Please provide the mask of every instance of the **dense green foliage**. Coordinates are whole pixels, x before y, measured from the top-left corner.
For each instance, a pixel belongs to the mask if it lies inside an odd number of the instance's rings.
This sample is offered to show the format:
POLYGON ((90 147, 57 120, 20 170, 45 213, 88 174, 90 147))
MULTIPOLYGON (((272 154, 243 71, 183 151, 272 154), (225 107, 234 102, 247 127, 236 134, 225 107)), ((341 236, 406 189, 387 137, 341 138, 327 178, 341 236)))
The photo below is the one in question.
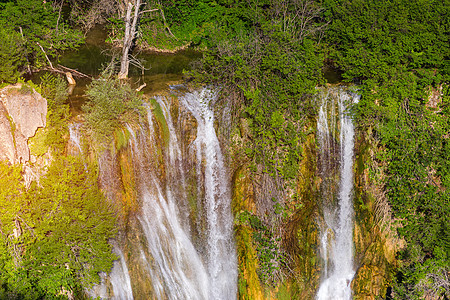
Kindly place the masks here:
POLYGON ((98 140, 102 141, 106 139, 110 140, 115 129, 123 125, 128 121, 131 121, 139 116, 140 108, 142 105, 142 100, 138 93, 131 88, 129 84, 123 83, 116 79, 110 78, 101 78, 93 81, 86 91, 89 101, 83 107, 84 114, 87 124, 90 128, 98 140))
POLYGON ((0 268, 1 298, 50 299, 67 291, 72 293, 99 281, 98 272, 110 270, 114 258, 107 240, 115 236, 115 219, 111 208, 107 205, 103 195, 98 189, 95 178, 96 174, 90 166, 85 166, 80 158, 61 156, 54 161, 45 176, 40 179, 40 185, 34 184, 26 191, 24 187, 19 167, 10 167, 1 162, 0 169, 1 190, 0 199, 1 203, 0 226, 1 231, 0 242, 1 251, 0 268))
POLYGON ((60 51, 77 46, 82 40, 82 36, 78 31, 70 29, 59 14, 56 7, 52 6, 51 2, 36 0, 17 0, 0 3, 0 40, 1 57, 4 64, 0 67, 0 81, 15 82, 20 74, 24 73, 26 68, 31 69, 33 66, 39 68, 48 64, 46 56, 53 57, 60 51))
POLYGON ((393 215, 400 223, 398 234, 407 241, 407 247, 399 254, 400 264, 391 295, 393 299, 420 299, 426 297, 450 296, 444 274, 450 270, 449 257, 450 248, 449 225, 449 166, 450 162, 448 136, 450 130, 448 104, 449 99, 448 84, 449 79, 450 29, 450 7, 448 1, 324 1, 327 8, 325 15, 331 21, 325 38, 331 45, 329 56, 343 72, 345 80, 360 82, 362 97, 357 109, 358 124, 361 130, 372 130, 382 146, 379 150, 378 159, 385 169, 384 183, 389 202, 393 209, 393 215))
POLYGON ((0 60, 2 63, 0 66, 0 82, 15 81, 21 74, 19 70, 25 61, 24 53, 25 51, 23 42, 19 33, 2 28, 0 30, 0 60))
POLYGON ((325 38, 333 45, 330 55, 344 72, 344 77, 348 80, 377 80, 377 82, 398 81, 403 80, 398 76, 403 72, 412 72, 420 76, 424 69, 442 70, 435 75, 435 80, 442 80, 442 76, 448 76, 450 71, 449 55, 450 51, 449 46, 449 1, 437 1, 433 0, 417 1, 406 1, 402 0, 390 1, 371 1, 367 0, 351 1, 338 1, 328 0, 323 2, 327 8, 326 15, 331 22, 325 38))
MULTIPOLYGON (((223 98, 232 103, 234 117, 248 125, 249 132, 244 133, 246 159, 254 165, 254 175, 261 176, 268 174, 273 178, 280 198, 289 195, 290 199, 273 199, 273 216, 248 214, 243 223, 253 230, 260 265, 259 274, 261 281, 276 282, 276 273, 284 258, 276 253, 280 249, 279 236, 268 223, 282 226, 295 212, 283 215, 275 212, 302 206, 294 189, 303 153, 301 146, 306 134, 313 131, 315 87, 324 83, 321 70, 325 63, 340 71, 345 81, 358 84, 362 97, 355 110, 359 133, 372 132, 380 146, 376 154, 385 176, 382 183, 395 220, 399 222, 398 233, 408 244, 398 255, 399 265, 394 273, 390 297, 396 299, 417 299, 427 297, 450 296, 447 277, 450 270, 449 206, 450 171, 449 120, 450 40, 450 4, 448 0, 333 0, 311 1, 304 0, 254 1, 207 0, 149 1, 140 11, 157 8, 162 10, 143 13, 138 24, 137 45, 171 50, 188 44, 203 50, 203 58, 187 76, 197 82, 223 87, 223 98)), ((0 1, 0 81, 15 81, 27 66, 42 66, 47 62, 40 45, 49 56, 78 43, 79 37, 75 31, 69 30, 51 1, 0 1)), ((18 211, 16 206, 2 217, 8 225, 2 225, 1 279, 4 293, 25 294, 24 286, 39 298, 45 289, 54 293, 62 288, 76 289, 75 278, 84 278, 86 264, 69 262, 70 268, 64 269, 56 266, 53 272, 61 283, 57 286, 50 284, 50 277, 38 276, 31 269, 46 271, 54 267, 43 258, 43 265, 32 265, 29 255, 37 255, 35 246, 51 248, 47 242, 58 240, 60 232, 38 238, 36 224, 41 224, 26 211, 27 228, 16 216, 18 211), (11 238, 17 219, 22 229, 21 238, 11 238), (25 237, 36 242, 32 245, 24 242, 25 237)), ((110 137, 118 127, 138 116, 141 100, 129 86, 113 79, 101 79, 93 82, 87 92, 89 102, 83 107, 87 124, 100 140, 110 137)), ((48 77, 43 80, 42 92, 49 100, 49 129, 45 135, 46 146, 63 153, 68 109, 65 100, 65 86, 62 81, 48 77)), ((34 203, 35 199, 47 199, 42 207, 46 212, 55 209, 43 189, 57 191, 59 187, 49 181, 25 191, 20 183, 19 170, 2 165, 3 178, 12 184, 0 191, 2 199, 12 199, 14 195, 22 195, 13 201, 34 203)), ((83 20, 98 20, 91 15, 96 9, 107 18, 112 39, 121 39, 123 32, 123 22, 115 1, 73 1, 73 5, 86 14, 83 20)), ((56 170, 48 173, 67 179, 63 185, 74 180, 81 186, 89 183, 76 178, 89 175, 80 172, 55 174, 56 170)), ((56 162, 61 170, 70 169, 78 163, 70 159, 56 162)), ((72 197, 86 199, 91 197, 76 188, 72 197)), ((67 217, 52 213, 56 225, 67 217)), ((71 256, 74 250, 68 245, 63 255, 71 256)), ((73 235, 80 229, 74 219, 73 235)), ((95 248, 105 249, 102 244, 95 248)))
POLYGON ((412 75, 406 80, 396 83, 395 88, 388 86, 377 87, 377 94, 369 92, 364 100, 390 99, 381 107, 377 107, 379 121, 376 121, 376 130, 384 150, 379 153, 379 160, 385 163, 386 178, 384 180, 389 201, 394 210, 394 217, 400 219, 399 235, 407 240, 408 246, 400 255, 402 262, 395 289, 396 298, 420 299, 425 294, 438 295, 446 290, 442 275, 449 269, 450 229, 450 205, 449 201, 450 175, 450 163, 448 135, 450 130, 448 85, 444 85, 440 102, 434 107, 430 107, 426 86, 414 87, 419 84, 412 75))

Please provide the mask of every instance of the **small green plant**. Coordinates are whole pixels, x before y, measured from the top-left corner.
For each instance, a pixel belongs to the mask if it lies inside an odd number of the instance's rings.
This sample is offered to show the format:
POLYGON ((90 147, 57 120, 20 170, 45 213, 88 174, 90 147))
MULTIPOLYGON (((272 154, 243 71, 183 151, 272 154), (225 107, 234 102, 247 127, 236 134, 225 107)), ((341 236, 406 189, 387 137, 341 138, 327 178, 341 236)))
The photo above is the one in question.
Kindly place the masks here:
POLYGON ((115 130, 129 122, 139 117, 140 110, 142 106, 142 98, 129 85, 111 77, 103 77, 93 81, 86 91, 89 101, 82 107, 87 124, 94 134, 94 137, 99 141, 103 141, 111 139, 115 130))
POLYGON ((69 105, 67 103, 68 94, 67 89, 67 84, 65 80, 59 77, 46 73, 41 78, 41 84, 36 90, 41 92, 42 96, 47 99, 47 125, 45 129, 40 129, 37 135, 32 139, 32 143, 36 142, 40 149, 35 149, 39 153, 33 153, 36 155, 45 153, 43 147, 47 147, 57 152, 62 153, 64 152, 66 142, 63 136, 67 135, 68 131, 67 125, 69 121, 70 115, 69 105), (39 141, 42 137, 42 135, 45 135, 45 141, 43 146, 39 141))

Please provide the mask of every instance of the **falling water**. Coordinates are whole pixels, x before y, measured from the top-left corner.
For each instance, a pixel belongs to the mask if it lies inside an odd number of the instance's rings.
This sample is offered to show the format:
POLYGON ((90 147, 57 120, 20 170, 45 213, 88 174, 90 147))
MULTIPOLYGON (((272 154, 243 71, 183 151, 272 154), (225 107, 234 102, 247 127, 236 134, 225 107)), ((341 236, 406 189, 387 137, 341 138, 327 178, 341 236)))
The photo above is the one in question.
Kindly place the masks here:
POLYGON ((80 138, 81 123, 73 123, 69 125, 69 154, 75 155, 78 154, 82 154, 83 152, 81 147, 80 138))
POLYGON ((213 127, 214 115, 209 105, 211 100, 215 100, 216 94, 206 89, 199 92, 188 93, 180 98, 180 102, 197 119, 197 135, 193 144, 196 160, 198 185, 206 190, 198 195, 203 197, 204 211, 207 221, 205 240, 198 238, 195 243, 191 232, 190 223, 183 211, 187 211, 188 202, 186 188, 186 177, 184 164, 189 158, 184 156, 176 128, 177 123, 172 120, 169 98, 157 97, 156 101, 161 108, 168 130, 168 143, 162 152, 157 149, 162 140, 156 137, 153 121, 152 110, 147 105, 148 121, 146 127, 132 134, 132 152, 141 206, 141 212, 138 218, 147 242, 147 251, 140 249, 140 263, 146 269, 152 281, 153 289, 156 299, 237 299, 237 264, 232 232, 232 220, 230 204, 231 199, 226 177, 225 168, 218 140, 213 127), (163 161, 157 159, 161 153, 164 157, 163 161))
POLYGON ((182 102, 193 115, 197 121, 197 136, 194 142, 197 156, 197 176, 203 179, 205 190, 205 194, 207 226, 207 256, 208 274, 210 278, 211 286, 208 299, 235 299, 237 294, 237 263, 233 235, 233 219, 231 213, 230 201, 231 197, 222 154, 219 142, 214 129, 214 113, 210 107, 218 97, 217 92, 205 88, 200 91, 189 93, 182 97, 182 102), (204 173, 200 166, 204 161, 204 173))
POLYGON ((114 243, 114 252, 119 256, 119 260, 115 261, 112 270, 110 274, 110 280, 112 287, 114 296, 109 299, 116 300, 130 300, 134 299, 131 286, 131 281, 125 259, 123 253, 118 245, 114 243))
POLYGON ((319 140, 321 148, 321 168, 323 183, 322 194, 324 198, 324 224, 321 231, 321 245, 320 249, 324 264, 323 278, 317 294, 317 300, 347 300, 352 298, 351 283, 355 273, 353 263, 353 206, 352 201, 354 128, 351 118, 346 112, 346 104, 359 101, 359 96, 340 89, 330 89, 323 99, 319 114, 318 127, 319 140), (336 186, 332 186, 337 177, 339 182, 337 195, 338 209, 333 207, 336 186), (339 148, 335 146, 336 130, 339 130, 339 148), (337 116, 335 112, 335 98, 337 98, 339 112, 337 116), (334 121, 336 117, 340 120, 338 129, 337 122, 334 121), (335 167, 340 166, 338 171, 335 167))

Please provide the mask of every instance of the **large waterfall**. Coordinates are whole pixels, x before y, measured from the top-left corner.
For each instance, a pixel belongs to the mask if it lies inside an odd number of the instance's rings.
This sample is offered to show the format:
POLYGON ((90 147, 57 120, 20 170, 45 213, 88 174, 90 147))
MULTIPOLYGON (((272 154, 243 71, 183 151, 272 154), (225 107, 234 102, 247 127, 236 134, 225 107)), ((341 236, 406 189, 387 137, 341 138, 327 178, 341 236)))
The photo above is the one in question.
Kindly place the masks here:
POLYGON ((340 88, 334 88, 323 92, 318 121, 318 131, 320 147, 320 160, 321 168, 324 222, 321 227, 321 245, 320 250, 324 263, 323 277, 317 295, 317 300, 347 300, 352 298, 351 283, 355 273, 353 262, 353 200, 352 196, 353 182, 353 164, 354 126, 346 108, 359 100, 359 96, 340 88))
MULTIPOLYGON (((237 299, 237 261, 233 233, 233 220, 230 207, 231 193, 220 145, 214 129, 214 114, 212 108, 218 93, 206 88, 201 90, 172 97, 157 96, 152 105, 146 105, 148 117, 139 127, 127 126, 136 181, 139 207, 137 220, 145 242, 133 246, 139 257, 132 260, 146 273, 151 285, 152 295, 134 295, 129 280, 128 269, 122 251, 115 247, 120 259, 115 265, 109 279, 110 288, 109 297, 115 299, 130 299, 144 297, 163 299, 237 299), (196 132, 188 143, 182 133, 183 119, 189 117, 196 126, 196 132), (179 103, 177 119, 172 117, 174 98, 179 103), (189 197, 197 198, 193 203, 189 197)), ((102 292, 95 295, 103 297, 102 292)))

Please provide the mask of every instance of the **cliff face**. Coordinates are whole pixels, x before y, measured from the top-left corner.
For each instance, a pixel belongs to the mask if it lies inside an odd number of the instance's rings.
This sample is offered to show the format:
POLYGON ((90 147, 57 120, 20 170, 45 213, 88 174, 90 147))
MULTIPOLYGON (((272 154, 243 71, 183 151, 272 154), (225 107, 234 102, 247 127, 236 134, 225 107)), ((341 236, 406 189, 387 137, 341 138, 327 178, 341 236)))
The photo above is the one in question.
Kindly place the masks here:
POLYGON ((34 136, 38 128, 46 126, 47 104, 47 100, 42 97, 37 91, 20 83, 15 85, 6 87, 0 90, 0 160, 7 160, 11 163, 24 163, 30 160, 30 151, 28 145, 28 139, 34 136))
MULTIPOLYGON (((233 212, 235 216, 235 230, 239 263, 239 299, 315 299, 318 288, 323 276, 325 263, 319 255, 320 241, 319 233, 323 214, 323 200, 321 194, 323 181, 320 177, 319 146, 317 132, 310 130, 302 144, 303 151, 296 180, 295 188, 298 198, 293 201, 286 198, 279 199, 277 203, 284 203, 287 214, 282 218, 276 218, 276 214, 266 210, 263 214, 258 213, 261 209, 258 199, 258 187, 264 184, 258 176, 257 169, 251 167, 252 162, 246 161, 244 151, 249 142, 247 130, 243 128, 241 119, 240 124, 231 124, 231 133, 229 147, 230 168, 233 174, 232 180, 233 194, 233 212), (276 255, 265 249, 263 243, 270 243, 272 239, 266 239, 266 231, 272 231, 280 243, 274 243, 278 252, 283 253, 281 268, 282 272, 275 281, 264 281, 264 272, 274 274, 278 271, 274 268, 268 270, 264 270, 266 255, 272 262, 277 259, 276 255), (264 219, 274 219, 272 224, 264 223, 264 219)), ((355 218, 353 228, 354 260, 355 275, 351 283, 353 298, 358 299, 374 299, 385 296, 392 277, 392 270, 396 265, 395 255, 399 242, 395 237, 386 203, 382 191, 381 180, 368 177, 369 169, 376 169, 374 154, 377 150, 376 145, 368 133, 357 131, 354 148, 353 181, 353 201, 355 218)), ((315 120, 311 120, 311 124, 304 128, 315 128, 315 120)))
MULTIPOLYGON (((232 204, 239 276, 238 289, 239 299, 315 299, 325 264, 319 255, 322 206, 320 169, 317 132, 309 129, 317 127, 313 118, 305 129, 307 133, 302 143, 302 155, 292 189, 298 196, 293 200, 281 195, 277 203, 272 199, 264 200, 264 195, 273 195, 275 190, 271 189, 270 178, 264 178, 252 164, 245 152, 252 138, 245 119, 241 118, 236 122, 229 120, 226 107, 216 110, 216 128, 228 163, 229 183, 232 189, 232 204), (283 205, 281 214, 276 212, 283 205)), ((153 257, 141 225, 142 211, 145 200, 139 198, 139 186, 150 177, 164 187, 178 171, 172 170, 179 163, 186 182, 186 196, 179 194, 179 198, 186 198, 186 203, 178 203, 181 214, 189 216, 185 220, 191 229, 191 237, 194 244, 199 245, 205 233, 206 223, 202 208, 203 182, 197 182, 197 169, 204 170, 205 161, 197 163, 193 145, 197 135, 197 122, 180 104, 177 97, 153 100, 148 105, 148 121, 115 131, 113 144, 99 158, 100 184, 111 201, 116 204, 120 221, 120 233, 117 239, 130 281, 130 290, 137 299, 158 293, 150 283, 157 278, 148 274, 147 263, 142 263, 143 257, 153 257), (177 136, 181 157, 171 161, 169 154, 175 150, 168 141, 177 136), (132 148, 139 141, 140 131, 150 141, 140 147, 132 148), (144 176, 149 169, 153 175, 144 176), (137 155, 142 151, 142 159, 137 155)), ((369 168, 376 168, 372 157, 377 145, 365 132, 357 132, 355 144, 354 169, 354 200, 355 220, 353 234, 356 273, 351 284, 354 299, 374 299, 384 296, 392 276, 390 272, 395 263, 395 241, 389 229, 388 215, 379 212, 383 206, 380 191, 384 188, 368 175, 369 168)), ((112 283, 106 283, 110 294, 117 293, 112 283)), ((108 279, 113 283, 120 274, 112 272, 108 279)), ((168 184, 172 190, 174 185, 168 184)))

